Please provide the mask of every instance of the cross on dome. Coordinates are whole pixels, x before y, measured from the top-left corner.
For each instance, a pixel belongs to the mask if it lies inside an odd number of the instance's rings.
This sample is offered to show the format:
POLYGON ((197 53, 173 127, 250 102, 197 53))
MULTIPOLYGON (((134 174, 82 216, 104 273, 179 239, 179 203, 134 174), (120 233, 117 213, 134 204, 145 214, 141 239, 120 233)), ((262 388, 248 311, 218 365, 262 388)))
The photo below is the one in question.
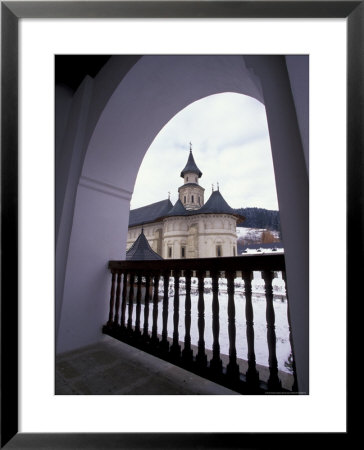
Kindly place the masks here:
POLYGON ((187 163, 185 167, 182 171, 180 176, 183 178, 184 178, 185 173, 189 173, 188 172, 196 174, 199 178, 202 176, 202 173, 195 163, 194 158, 192 152, 192 144, 190 141, 190 152, 187 163))

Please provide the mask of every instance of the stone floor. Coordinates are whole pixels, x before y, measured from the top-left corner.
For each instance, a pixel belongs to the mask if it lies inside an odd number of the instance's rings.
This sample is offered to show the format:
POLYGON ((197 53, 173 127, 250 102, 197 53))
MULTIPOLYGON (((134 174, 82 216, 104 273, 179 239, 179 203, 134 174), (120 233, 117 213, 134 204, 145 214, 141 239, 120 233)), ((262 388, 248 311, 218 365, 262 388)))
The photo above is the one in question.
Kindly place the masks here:
POLYGON ((100 343, 56 356, 56 370, 55 393, 59 395, 238 395, 237 393, 207 380, 125 344, 105 335, 100 343))

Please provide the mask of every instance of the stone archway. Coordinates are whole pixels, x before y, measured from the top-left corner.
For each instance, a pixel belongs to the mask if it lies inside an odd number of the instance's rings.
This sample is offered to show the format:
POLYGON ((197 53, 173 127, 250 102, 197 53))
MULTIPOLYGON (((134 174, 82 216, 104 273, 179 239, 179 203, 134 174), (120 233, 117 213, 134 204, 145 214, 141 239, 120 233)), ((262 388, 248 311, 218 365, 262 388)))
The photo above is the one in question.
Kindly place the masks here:
POLYGON ((107 263, 111 259, 121 259, 125 249, 130 199, 139 167, 150 144, 163 126, 178 112, 189 104, 206 96, 224 92, 243 93, 265 102, 271 139, 286 256, 290 295, 294 299, 291 306, 292 322, 301 322, 294 337, 298 346, 297 371, 303 374, 301 385, 307 382, 308 368, 307 336, 308 317, 302 321, 308 308, 307 284, 308 244, 307 220, 308 206, 308 192, 307 173, 295 108, 284 57, 249 57, 222 55, 196 56, 145 56, 136 61, 126 70, 124 57, 113 57, 95 79, 86 79, 73 100, 77 120, 76 135, 69 137, 69 165, 63 165, 59 178, 64 181, 63 198, 59 198, 60 210, 57 240, 57 350, 61 352, 89 344, 100 338, 100 329, 106 318, 109 283, 107 263), (297 232, 303 240, 297 244, 297 232), (302 259, 297 262, 297 251, 302 259))

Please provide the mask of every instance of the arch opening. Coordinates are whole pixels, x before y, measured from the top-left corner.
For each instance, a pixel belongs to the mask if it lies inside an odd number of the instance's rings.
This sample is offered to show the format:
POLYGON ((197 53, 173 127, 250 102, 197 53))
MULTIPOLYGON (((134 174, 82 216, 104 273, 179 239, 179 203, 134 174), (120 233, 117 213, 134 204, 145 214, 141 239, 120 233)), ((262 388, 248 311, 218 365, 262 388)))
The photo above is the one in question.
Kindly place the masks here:
POLYGON ((179 111, 157 134, 145 154, 138 172, 131 200, 131 209, 137 208, 169 196, 173 204, 178 200, 178 189, 182 183, 179 174, 186 162, 190 149, 192 148, 194 159, 203 172, 200 180, 191 180, 205 187, 207 198, 213 188, 222 190, 233 208, 244 206, 254 206, 269 209, 278 209, 274 172, 265 108, 263 104, 249 96, 228 92, 208 96, 196 101, 179 111))

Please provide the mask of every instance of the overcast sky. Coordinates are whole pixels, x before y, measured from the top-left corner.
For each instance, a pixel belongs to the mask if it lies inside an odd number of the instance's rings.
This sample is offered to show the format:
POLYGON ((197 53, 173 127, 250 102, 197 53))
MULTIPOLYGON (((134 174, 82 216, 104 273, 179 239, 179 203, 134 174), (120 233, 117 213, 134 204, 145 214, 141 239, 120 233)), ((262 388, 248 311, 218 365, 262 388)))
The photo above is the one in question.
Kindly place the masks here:
POLYGON ((203 174, 199 181, 200 185, 205 188, 205 203, 210 196, 213 183, 215 190, 218 181, 221 193, 232 208, 247 207, 258 207, 277 210, 278 208, 271 151, 264 105, 256 100, 241 94, 226 93, 211 96, 191 104, 172 118, 156 137, 145 156, 138 174, 131 203, 131 209, 136 208, 168 198, 168 191, 173 205, 178 199, 178 189, 183 183, 180 173, 185 166, 189 155, 189 145, 191 141, 193 154, 196 164, 203 174))

